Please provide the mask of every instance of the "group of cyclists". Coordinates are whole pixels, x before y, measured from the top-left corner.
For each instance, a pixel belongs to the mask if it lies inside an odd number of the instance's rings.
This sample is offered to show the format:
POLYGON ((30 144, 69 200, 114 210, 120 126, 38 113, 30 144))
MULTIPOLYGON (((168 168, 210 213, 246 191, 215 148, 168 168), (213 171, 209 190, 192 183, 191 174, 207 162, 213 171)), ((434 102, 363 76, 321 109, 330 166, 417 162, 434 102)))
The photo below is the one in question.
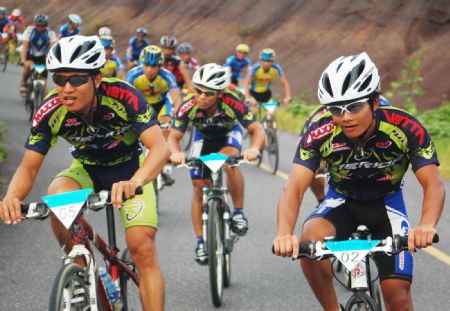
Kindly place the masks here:
MULTIPOLYGON (((39 13, 25 32, 22 56, 25 82, 32 62, 45 63, 55 85, 36 113, 25 146, 26 151, 0 204, 0 219, 6 224, 16 224, 21 222, 20 204, 30 192, 46 154, 60 135, 72 145, 73 162, 52 180, 47 194, 56 194, 90 187, 96 191, 111 189, 112 205, 119 208, 123 220, 127 245, 140 276, 141 301, 145 310, 162 310, 164 306, 164 283, 155 242, 158 223, 152 182, 169 162, 176 165, 185 163, 187 156, 180 147, 180 142, 190 123, 195 129, 190 157, 217 152, 231 156, 241 154, 250 161, 257 159, 265 143, 265 132, 255 116, 258 103, 272 99, 271 82, 278 77, 283 89, 283 105, 291 101, 290 87, 281 67, 275 63, 275 50, 266 48, 260 52, 258 63, 252 65, 248 57, 250 50, 247 44, 239 44, 234 55, 227 59, 224 65, 209 63, 201 66, 193 56, 193 46, 186 42, 179 44, 174 35, 163 35, 158 45, 152 45, 147 38, 148 32, 143 26, 138 28, 126 51, 126 66, 120 61, 111 28, 101 27, 97 36, 79 36, 81 17, 72 13, 57 35, 48 28, 48 16, 39 13), (144 207, 137 217, 127 217, 132 211, 126 200, 132 197, 139 199, 144 207), (251 134, 251 146, 242 151, 243 130, 251 134), (144 194, 134 195, 138 186, 144 186, 144 194)), ((281 195, 278 207, 277 235, 273 241, 275 255, 297 257, 299 241, 322 240, 329 235, 346 239, 358 224, 365 224, 370 228, 373 238, 383 238, 388 235, 409 233, 409 251, 431 245, 444 203, 445 191, 437 168, 439 164, 433 143, 425 128, 409 113, 382 102, 378 69, 366 53, 340 57, 330 63, 319 79, 318 96, 321 107, 315 110, 303 128, 290 175, 281 195), (310 187, 321 162, 325 164, 329 173, 329 187, 325 196, 318 198, 321 203, 305 221, 300 238, 293 233, 305 191, 310 187), (409 224, 402 196, 402 180, 410 163, 424 191, 422 219, 417 227, 409 224)), ((412 255, 406 251, 394 256, 381 255, 376 258, 379 267, 382 291, 387 310, 413 310, 411 294, 412 270, 412 255)), ((330 263, 326 261, 316 262, 301 260, 301 267, 313 291, 324 310, 341 310, 333 287, 330 263)), ((202 231, 202 189, 209 184, 211 171, 203 165, 190 171, 193 186, 192 219, 196 238, 195 259, 200 264, 207 263, 202 231)), ((226 168, 227 182, 233 201, 232 230, 239 236, 245 235, 249 227, 244 211, 244 178, 239 168, 226 168)), ((55 236, 67 253, 75 243, 56 217, 51 217, 51 225, 55 236)), ((174 183, 170 176, 166 176, 166 183, 174 183)))

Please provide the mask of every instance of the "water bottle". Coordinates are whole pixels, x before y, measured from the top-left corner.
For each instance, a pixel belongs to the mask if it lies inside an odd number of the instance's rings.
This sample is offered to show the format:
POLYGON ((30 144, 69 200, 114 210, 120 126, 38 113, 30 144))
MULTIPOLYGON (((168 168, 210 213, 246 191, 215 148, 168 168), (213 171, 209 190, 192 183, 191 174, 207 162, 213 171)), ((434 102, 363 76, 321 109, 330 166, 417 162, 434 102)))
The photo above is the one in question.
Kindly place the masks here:
POLYGON ((113 310, 115 311, 119 311, 123 309, 123 304, 117 287, 105 267, 100 266, 98 269, 99 275, 102 280, 105 289, 113 310))

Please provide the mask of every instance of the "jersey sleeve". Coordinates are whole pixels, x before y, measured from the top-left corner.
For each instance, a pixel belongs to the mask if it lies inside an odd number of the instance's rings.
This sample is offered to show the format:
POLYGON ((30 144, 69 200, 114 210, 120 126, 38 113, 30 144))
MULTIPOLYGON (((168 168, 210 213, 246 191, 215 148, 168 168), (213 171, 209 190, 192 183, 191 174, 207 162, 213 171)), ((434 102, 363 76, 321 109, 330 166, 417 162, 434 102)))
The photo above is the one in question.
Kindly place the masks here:
POLYGON ((189 94, 184 98, 183 103, 178 109, 175 115, 173 122, 173 129, 177 130, 183 133, 185 132, 189 123, 189 113, 194 106, 196 105, 195 97, 193 94, 189 94))
POLYGON ((227 93, 224 93, 223 101, 233 110, 236 116, 239 123, 245 128, 246 128, 251 124, 256 121, 256 117, 255 116, 252 112, 249 106, 244 103, 237 97, 233 95, 229 92, 225 92, 227 93))
POLYGON ((285 76, 283 71, 280 65, 278 64, 273 64, 273 69, 274 67, 278 74, 278 77, 283 77, 285 76))
POLYGON ((232 56, 231 56, 227 58, 224 64, 224 67, 232 67, 234 57, 232 56))
POLYGON ((311 141, 311 131, 315 131, 314 126, 309 126, 308 127, 309 123, 305 123, 301 131, 300 138, 294 157, 293 163, 299 164, 306 167, 310 169, 314 172, 319 168, 320 164, 320 149, 319 141, 311 141))
POLYGON ((31 37, 32 29, 33 29, 32 27, 28 27, 23 34, 23 40, 26 41, 30 41, 31 37))
POLYGON ((49 30, 48 34, 50 43, 51 42, 55 42, 57 41, 57 37, 54 31, 50 30, 49 30))
POLYGON ((59 34, 64 35, 64 34, 66 30, 67 26, 68 25, 64 24, 59 28, 59 34))
POLYGON ((179 89, 178 88, 178 87, 175 77, 170 71, 166 70, 163 68, 161 68, 160 71, 161 77, 165 80, 166 80, 169 90, 179 89))
POLYGON ((119 56, 115 55, 114 60, 116 63, 117 67, 117 71, 125 71, 125 66, 122 62, 119 56))
POLYGON ((408 142, 409 156, 411 164, 412 170, 415 172, 422 167, 431 164, 435 164, 439 166, 439 163, 435 146, 428 132, 419 121, 411 117, 411 124, 410 131, 406 130, 405 133, 408 133, 408 142))
POLYGON ((135 82, 136 78, 143 74, 142 66, 139 66, 135 67, 126 73, 126 81, 132 85, 134 85, 134 80, 135 82))
POLYGON ((134 47, 135 41, 136 41, 136 37, 134 36, 132 37, 131 37, 128 43, 129 48, 130 47, 134 47))

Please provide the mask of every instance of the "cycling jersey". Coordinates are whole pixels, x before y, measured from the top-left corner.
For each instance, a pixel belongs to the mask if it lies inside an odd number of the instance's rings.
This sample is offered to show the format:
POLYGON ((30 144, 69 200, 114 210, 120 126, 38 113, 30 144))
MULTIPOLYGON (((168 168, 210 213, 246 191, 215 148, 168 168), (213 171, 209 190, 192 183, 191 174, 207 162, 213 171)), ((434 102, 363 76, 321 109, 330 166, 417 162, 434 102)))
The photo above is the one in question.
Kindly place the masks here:
POLYGON ((138 65, 140 66, 135 67, 128 72, 126 76, 127 81, 135 87, 139 91, 142 93, 149 103, 153 105, 165 101, 167 97, 169 90, 178 89, 174 76, 167 70, 161 67, 156 77, 151 81, 145 76, 144 72, 143 65, 138 65))
POLYGON ((264 71, 261 64, 257 63, 252 66, 250 75, 252 83, 251 82, 250 90, 256 93, 262 93, 270 90, 271 82, 276 78, 280 77, 284 77, 283 71, 280 65, 273 63, 267 72, 264 71))
POLYGON ((188 62, 184 62, 182 59, 181 62, 186 68, 188 72, 189 76, 193 76, 194 72, 200 67, 199 63, 197 59, 191 56, 188 62))
POLYGON ((235 54, 229 57, 228 57, 224 65, 224 67, 228 67, 231 69, 232 79, 238 82, 242 79, 241 78, 240 74, 242 70, 243 69, 252 64, 248 57, 241 60, 239 60, 235 54))
POLYGON ((138 40, 137 36, 134 36, 129 40, 128 47, 131 47, 131 55, 128 55, 127 53, 127 60, 138 60, 142 49, 151 44, 150 43, 145 37, 141 42, 138 42, 138 40))
POLYGON ((189 94, 185 97, 184 102, 179 108, 175 116, 173 127, 174 129, 184 133, 190 121, 195 128, 205 139, 210 140, 220 139, 227 135, 228 132, 232 130, 236 123, 238 122, 245 128, 255 121, 255 117, 250 110, 248 106, 241 101, 238 96, 231 91, 225 90, 222 95, 218 99, 216 113, 212 116, 208 116, 206 110, 199 109, 194 94, 189 94))
POLYGON ((177 83, 179 87, 182 87, 184 83, 184 79, 179 69, 179 65, 181 64, 181 60, 179 56, 177 55, 172 55, 168 57, 165 57, 163 67, 173 74, 177 83))
POLYGON ((76 35, 80 33, 80 29, 81 28, 77 27, 73 30, 70 30, 70 28, 69 23, 66 23, 62 25, 59 30, 59 34, 61 35, 61 38, 72 36, 76 35))
POLYGON ((40 57, 44 56, 48 53, 51 43, 56 41, 56 35, 53 31, 48 28, 41 32, 37 31, 35 26, 31 26, 26 29, 23 35, 23 41, 29 41, 28 54, 33 57, 40 57))
POLYGON ((152 126, 158 124, 154 111, 139 92, 128 84, 116 78, 103 78, 98 90, 98 104, 94 112, 92 125, 88 125, 78 114, 68 111, 62 103, 55 89, 48 94, 43 103, 34 116, 31 132, 25 144, 26 148, 45 155, 51 147, 55 145, 59 135, 72 145, 72 156, 84 165, 113 166, 137 157, 141 151, 138 137, 143 131, 152 126))
POLYGON ((2 33, 5 31, 3 30, 6 25, 8 25, 9 21, 8 17, 5 16, 4 18, 0 19, 0 33, 2 33))
POLYGON ((125 67, 121 61, 119 56, 116 55, 118 54, 111 54, 111 56, 106 61, 104 66, 100 70, 102 74, 103 77, 117 77, 117 73, 120 71, 124 71, 125 67))
POLYGON ((351 140, 346 137, 341 128, 334 123, 330 112, 324 111, 317 115, 305 125, 309 128, 302 132, 301 139, 296 152, 294 162, 302 165, 314 171, 318 170, 321 158, 325 161, 330 175, 329 181, 330 187, 343 196, 359 200, 370 200, 382 198, 399 190, 401 186, 403 177, 410 163, 414 172, 427 164, 439 164, 433 142, 425 129, 415 118, 405 111, 389 106, 381 106, 375 111, 376 125, 375 132, 362 147, 356 146, 351 140))

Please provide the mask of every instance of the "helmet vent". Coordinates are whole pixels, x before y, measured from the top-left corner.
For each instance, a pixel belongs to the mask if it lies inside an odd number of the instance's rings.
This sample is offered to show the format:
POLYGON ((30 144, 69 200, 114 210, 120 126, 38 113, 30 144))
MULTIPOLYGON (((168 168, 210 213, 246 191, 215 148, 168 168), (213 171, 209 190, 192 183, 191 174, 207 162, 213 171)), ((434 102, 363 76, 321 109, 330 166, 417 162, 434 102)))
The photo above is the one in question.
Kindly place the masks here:
MULTIPOLYGON (((360 92, 368 87, 370 83, 372 80, 372 74, 370 74, 362 84, 359 88, 358 91, 360 92)), ((367 91, 369 92, 370 90, 368 89, 367 91)))
POLYGON ((70 59, 70 63, 72 63, 80 54, 80 52, 82 48, 81 46, 78 46, 72 54, 72 55, 70 59))
POLYGON ((97 61, 100 56, 101 53, 100 52, 96 52, 96 53, 89 57, 86 61, 86 63, 90 64, 96 61, 97 61))
POLYGON ((328 75, 329 74, 325 74, 322 79, 322 82, 325 88, 325 89, 330 95, 331 97, 335 96, 333 94, 333 90, 332 90, 328 75))
POLYGON ((208 82, 214 79, 221 78, 224 74, 223 72, 219 72, 209 77, 210 78, 206 81, 208 82))
POLYGON ((57 58, 58 62, 62 63, 61 62, 61 47, 59 43, 58 43, 53 50, 54 52, 54 56, 57 58))

